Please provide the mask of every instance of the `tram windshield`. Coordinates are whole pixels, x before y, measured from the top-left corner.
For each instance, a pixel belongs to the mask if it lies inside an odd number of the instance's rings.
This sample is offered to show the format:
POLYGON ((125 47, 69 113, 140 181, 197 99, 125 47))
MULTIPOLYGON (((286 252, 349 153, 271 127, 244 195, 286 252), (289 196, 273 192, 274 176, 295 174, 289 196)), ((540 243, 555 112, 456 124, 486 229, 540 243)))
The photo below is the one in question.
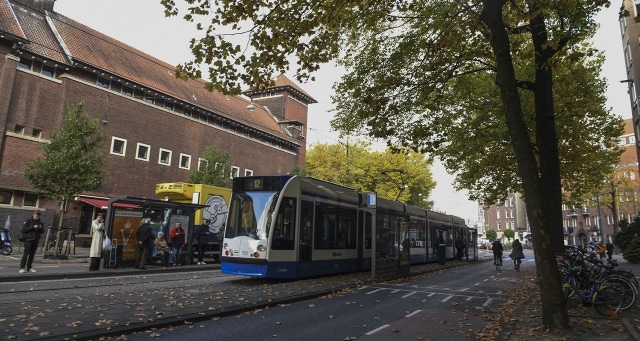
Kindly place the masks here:
POLYGON ((225 238, 232 238, 240 236, 247 236, 254 239, 267 239, 268 232, 267 227, 270 213, 277 197, 277 192, 247 192, 239 194, 234 194, 230 204, 228 225, 225 231, 225 238))

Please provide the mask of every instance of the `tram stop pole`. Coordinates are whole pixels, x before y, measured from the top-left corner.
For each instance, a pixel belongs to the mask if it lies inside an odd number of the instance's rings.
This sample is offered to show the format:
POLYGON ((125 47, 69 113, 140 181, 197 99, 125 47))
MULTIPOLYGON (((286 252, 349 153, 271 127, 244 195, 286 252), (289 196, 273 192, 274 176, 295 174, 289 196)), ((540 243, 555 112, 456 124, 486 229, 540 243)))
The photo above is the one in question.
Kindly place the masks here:
POLYGON ((376 277, 376 235, 376 222, 377 218, 376 216, 376 212, 377 192, 370 192, 367 197, 367 207, 369 208, 369 212, 372 214, 372 225, 371 260, 371 276, 374 281, 376 277))

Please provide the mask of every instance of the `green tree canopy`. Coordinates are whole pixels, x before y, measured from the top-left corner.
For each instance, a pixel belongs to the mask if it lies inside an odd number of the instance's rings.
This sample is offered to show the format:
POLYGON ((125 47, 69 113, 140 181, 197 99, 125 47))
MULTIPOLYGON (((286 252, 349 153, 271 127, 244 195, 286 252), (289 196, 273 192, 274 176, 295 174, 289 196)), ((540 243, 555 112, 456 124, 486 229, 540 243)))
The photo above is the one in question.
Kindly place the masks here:
POLYGON ((310 176, 344 185, 364 192, 376 191, 378 196, 407 203, 429 209, 433 203, 427 199, 435 186, 430 170, 431 161, 423 155, 409 150, 395 151, 388 149, 384 151, 371 151, 371 144, 363 141, 356 141, 347 145, 315 143, 307 152, 305 174, 310 176))
MULTIPOLYGON (((86 191, 98 189, 103 183, 106 173, 105 167, 106 163, 102 148, 106 137, 99 129, 99 120, 90 118, 84 111, 84 102, 80 102, 73 107, 68 107, 62 125, 53 131, 49 143, 40 143, 38 146, 43 153, 42 157, 37 157, 26 163, 24 176, 30 181, 36 193, 44 197, 57 199, 59 203, 64 203, 70 198, 78 195, 86 191)), ((60 212, 59 228, 63 226, 64 211, 60 212)), ((61 239, 59 229, 57 241, 61 239)), ((59 249, 56 244, 56 257, 59 249)))
POLYGON ((507 238, 509 242, 515 237, 515 231, 513 229, 509 228, 503 231, 503 235, 507 238))
MULTIPOLYGON (((187 0, 186 21, 201 16, 211 20, 209 25, 196 24, 206 36, 192 42, 194 61, 178 66, 179 77, 201 77, 200 65, 206 65, 210 81, 208 88, 239 94, 243 82, 257 89, 268 86, 275 75, 296 66, 297 80, 305 80, 324 63, 337 59, 349 72, 336 87, 339 118, 335 125, 344 132, 358 132, 440 156, 447 168, 466 172, 458 183, 479 198, 499 197, 513 188, 521 187, 533 236, 538 280, 542 294, 543 322, 547 328, 570 326, 554 254, 564 249, 562 220, 563 184, 572 193, 578 193, 581 180, 595 184, 605 176, 604 166, 616 157, 608 154, 611 140, 618 136, 618 123, 603 106, 598 60, 601 56, 586 43, 597 27, 594 17, 601 7, 611 5, 607 0, 556 1, 552 0, 394 1, 326 1, 296 0, 215 2, 187 0), (566 133, 568 138, 584 140, 584 146, 562 138, 566 133), (246 42, 233 42, 242 33, 247 33, 246 42), (486 190, 496 184, 501 187, 498 191, 486 190), (495 165, 488 163, 490 156, 498 159, 495 165), (579 154, 569 160, 567 151, 579 154), (593 169, 580 171, 580 167, 593 169)), ((161 0, 168 15, 179 15, 174 0, 161 0)))
POLYGON ((38 194, 45 197, 58 199, 60 203, 69 198, 80 194, 85 191, 98 189, 102 185, 106 172, 105 168, 106 162, 104 158, 102 149, 106 136, 100 132, 98 119, 91 119, 84 111, 84 102, 80 102, 73 107, 69 107, 65 114, 63 124, 52 132, 51 139, 46 143, 38 144, 43 153, 42 157, 37 157, 28 162, 25 166, 25 176, 38 194))
POLYGON ((495 241, 497 238, 497 231, 492 229, 490 229, 486 231, 486 239, 487 239, 491 242, 495 241))
POLYGON ((204 184, 221 187, 230 187, 230 174, 231 168, 229 160, 230 160, 230 153, 221 152, 215 145, 212 145, 206 149, 201 159, 197 169, 190 170, 188 176, 190 182, 198 184, 204 184))

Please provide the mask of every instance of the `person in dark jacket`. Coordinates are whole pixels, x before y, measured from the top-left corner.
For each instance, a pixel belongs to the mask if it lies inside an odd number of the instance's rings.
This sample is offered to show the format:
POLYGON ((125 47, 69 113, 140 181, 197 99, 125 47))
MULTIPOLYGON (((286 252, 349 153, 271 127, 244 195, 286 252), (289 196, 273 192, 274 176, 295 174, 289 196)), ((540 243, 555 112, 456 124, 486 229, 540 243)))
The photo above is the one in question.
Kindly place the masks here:
POLYGON ((154 244, 155 237, 151 228, 150 224, 151 218, 143 218, 141 225, 136 233, 136 238, 138 245, 138 251, 136 260, 135 264, 135 268, 137 269, 146 270, 146 263, 149 256, 150 251, 154 244))
POLYGON ((198 259, 197 264, 199 265, 203 265, 207 264, 203 261, 206 249, 208 244, 210 232, 210 220, 205 220, 203 225, 200 225, 196 231, 198 259))
POLYGON ((612 260, 612 255, 614 250, 614 246, 611 242, 607 242, 609 243, 606 243, 606 253, 609 260, 612 260))
POLYGON ((27 219, 23 224, 21 231, 25 236, 23 255, 21 260, 19 273, 36 272, 36 271, 32 266, 39 241, 44 230, 44 226, 40 218, 41 213, 38 209, 33 213, 32 217, 27 219))
POLYGON ((512 245, 512 251, 510 255, 509 256, 514 262, 514 268, 519 271, 519 265, 521 262, 521 260, 525 258, 523 251, 523 247, 519 240, 515 239, 512 245))
POLYGON ((458 261, 462 261, 464 254, 465 246, 465 242, 462 236, 458 236, 456 240, 456 242, 455 246, 457 251, 456 253, 456 257, 458 261))
POLYGON ((175 226, 170 232, 171 259, 172 265, 176 266, 177 265, 181 265, 181 257, 182 249, 186 244, 186 236, 185 231, 182 227, 181 222, 176 222, 175 226))
POLYGON ((492 247, 492 249, 494 257, 494 265, 498 265, 502 266, 502 262, 503 246, 498 238, 493 242, 492 247))

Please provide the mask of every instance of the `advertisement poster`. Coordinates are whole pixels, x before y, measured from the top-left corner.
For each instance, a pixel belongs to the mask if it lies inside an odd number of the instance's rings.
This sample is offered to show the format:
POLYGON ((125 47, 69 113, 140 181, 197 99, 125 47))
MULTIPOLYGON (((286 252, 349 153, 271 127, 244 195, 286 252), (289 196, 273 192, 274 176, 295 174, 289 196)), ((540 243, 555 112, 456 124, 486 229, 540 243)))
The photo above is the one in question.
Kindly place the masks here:
POLYGON ((141 223, 143 212, 135 210, 118 210, 117 208, 114 219, 112 234, 112 244, 122 248, 122 261, 135 261, 137 245, 135 235, 141 223))

